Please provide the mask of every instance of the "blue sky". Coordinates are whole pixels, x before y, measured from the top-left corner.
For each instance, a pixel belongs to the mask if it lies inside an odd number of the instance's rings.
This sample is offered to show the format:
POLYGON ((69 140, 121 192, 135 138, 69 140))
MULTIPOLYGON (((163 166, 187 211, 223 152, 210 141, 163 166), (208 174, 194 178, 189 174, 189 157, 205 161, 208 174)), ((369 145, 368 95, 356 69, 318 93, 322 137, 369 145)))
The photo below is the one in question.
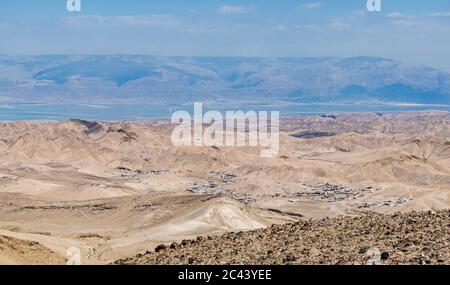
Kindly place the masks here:
POLYGON ((387 57, 414 63, 424 64, 450 71, 450 0, 381 0, 382 12, 367 12, 365 0, 251 0, 245 1, 187 0, 81 0, 82 12, 69 13, 66 9, 66 0, 1 0, 0 5, 0 54, 100 54, 123 53, 161 55, 214 56, 338 56, 342 57, 363 55, 387 57))

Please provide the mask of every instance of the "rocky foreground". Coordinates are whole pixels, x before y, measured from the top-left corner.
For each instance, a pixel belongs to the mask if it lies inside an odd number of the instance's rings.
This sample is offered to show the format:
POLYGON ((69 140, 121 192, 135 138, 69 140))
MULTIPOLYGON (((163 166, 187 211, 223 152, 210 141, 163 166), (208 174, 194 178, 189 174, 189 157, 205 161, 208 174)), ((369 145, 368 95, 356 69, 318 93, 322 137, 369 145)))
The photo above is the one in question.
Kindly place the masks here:
POLYGON ((209 237, 199 237, 195 240, 185 240, 180 244, 174 243, 169 246, 161 245, 151 251, 122 260, 117 260, 115 264, 424 264, 450 264, 450 210, 402 213, 387 215, 370 213, 366 215, 355 217, 343 217, 304 221, 285 225, 274 225, 269 228, 246 232, 229 233, 221 236, 209 237))

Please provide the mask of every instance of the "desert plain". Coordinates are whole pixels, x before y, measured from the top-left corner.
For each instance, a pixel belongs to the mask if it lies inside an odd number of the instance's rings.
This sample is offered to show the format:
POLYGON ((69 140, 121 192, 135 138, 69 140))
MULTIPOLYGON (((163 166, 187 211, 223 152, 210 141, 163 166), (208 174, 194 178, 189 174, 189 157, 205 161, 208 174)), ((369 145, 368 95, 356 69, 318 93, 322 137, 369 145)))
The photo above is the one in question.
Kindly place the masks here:
POLYGON ((280 125, 280 154, 273 158, 262 158, 258 147, 174 147, 170 139, 173 126, 166 120, 118 122, 71 120, 63 122, 0 122, 0 264, 65 264, 68 258, 67 249, 80 248, 82 264, 188 264, 284 264, 288 263, 309 264, 359 264, 379 253, 384 263, 450 263, 450 222, 450 112, 422 112, 341 114, 282 117, 280 125))

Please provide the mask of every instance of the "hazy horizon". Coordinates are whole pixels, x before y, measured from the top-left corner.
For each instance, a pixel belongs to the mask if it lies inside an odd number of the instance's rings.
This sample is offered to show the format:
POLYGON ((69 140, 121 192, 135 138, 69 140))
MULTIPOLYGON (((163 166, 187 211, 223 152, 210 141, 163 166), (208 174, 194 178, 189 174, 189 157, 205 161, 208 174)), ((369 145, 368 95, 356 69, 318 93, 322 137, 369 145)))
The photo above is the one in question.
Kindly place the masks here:
POLYGON ((319 57, 330 56, 337 57, 374 56, 425 65, 450 72, 450 60, 447 55, 450 44, 450 2, 445 0, 421 1, 382 1, 382 12, 368 12, 365 0, 337 1, 333 0, 321 1, 310 0, 260 1, 253 0, 243 1, 172 1, 168 3, 161 1, 145 1, 81 0, 81 12, 67 12, 66 1, 50 1, 4 0, 0 12, 0 36, 9 40, 0 42, 0 54, 11 55, 66 54, 137 54, 162 56, 267 57, 319 57))

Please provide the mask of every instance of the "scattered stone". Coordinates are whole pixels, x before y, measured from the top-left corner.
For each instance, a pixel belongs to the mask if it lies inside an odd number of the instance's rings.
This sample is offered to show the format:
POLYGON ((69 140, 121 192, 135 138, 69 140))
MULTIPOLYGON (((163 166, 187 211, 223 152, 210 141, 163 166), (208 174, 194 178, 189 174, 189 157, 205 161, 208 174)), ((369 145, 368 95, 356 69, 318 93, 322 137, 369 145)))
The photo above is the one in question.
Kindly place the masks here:
POLYGON ((163 251, 167 249, 167 246, 163 244, 160 245, 159 244, 156 248, 155 246, 155 252, 158 252, 163 251))
POLYGON ((262 229, 225 234, 221 236, 214 236, 206 242, 193 242, 185 240, 181 242, 182 246, 169 250, 157 252, 148 252, 140 256, 117 261, 116 264, 243 264, 359 264, 375 265, 382 264, 450 264, 450 252, 449 248, 450 232, 450 210, 436 210, 432 212, 422 212, 396 213, 392 215, 377 214, 373 212, 368 212, 360 216, 343 216, 332 218, 315 219, 303 220, 295 223, 282 225, 275 225, 262 229), (371 247, 369 242, 373 242, 376 246, 371 247), (390 235, 383 234, 390 231, 390 235))
POLYGON ((188 240, 183 239, 185 240, 182 240, 181 244, 182 246, 186 246, 190 244, 192 242, 188 240))
POLYGON ((381 252, 378 248, 374 247, 375 248, 371 248, 366 252, 366 256, 367 262, 366 260, 366 265, 378 265, 382 264, 381 261, 381 252))
POLYGON ((359 250, 359 254, 364 254, 368 251, 370 247, 366 245, 362 246, 359 250))
POLYGON ((287 255, 283 260, 284 263, 291 262, 297 261, 296 260, 297 258, 293 255, 287 255))
POLYGON ((381 256, 381 260, 387 260, 389 257, 389 253, 387 252, 382 252, 381 256))
POLYGON ((319 256, 321 254, 320 250, 319 250, 316 248, 311 248, 309 251, 309 256, 319 256))

